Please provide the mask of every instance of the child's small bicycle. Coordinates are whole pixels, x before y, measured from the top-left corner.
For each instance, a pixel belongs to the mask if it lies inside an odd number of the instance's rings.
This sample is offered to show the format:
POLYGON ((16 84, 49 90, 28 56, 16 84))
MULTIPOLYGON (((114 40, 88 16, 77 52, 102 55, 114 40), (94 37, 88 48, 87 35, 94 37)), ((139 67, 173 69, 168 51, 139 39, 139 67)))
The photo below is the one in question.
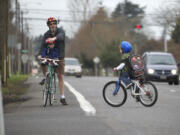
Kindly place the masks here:
POLYGON ((40 62, 43 64, 47 64, 47 69, 45 81, 43 92, 43 106, 46 107, 48 99, 49 99, 49 104, 52 105, 55 100, 56 86, 56 77, 55 72, 54 70, 57 65, 58 67, 58 63, 57 62, 61 60, 50 59, 48 58, 41 58, 42 61, 40 62))
POLYGON ((119 107, 123 105, 126 101, 127 97, 127 89, 130 89, 132 97, 136 99, 138 102, 139 100, 141 104, 147 107, 149 107, 153 106, 156 102, 158 98, 158 92, 156 86, 151 82, 140 79, 138 77, 134 80, 132 80, 132 83, 131 83, 127 86, 121 81, 120 80, 116 81, 111 81, 105 84, 104 88, 103 89, 103 97, 106 103, 113 107, 119 107))

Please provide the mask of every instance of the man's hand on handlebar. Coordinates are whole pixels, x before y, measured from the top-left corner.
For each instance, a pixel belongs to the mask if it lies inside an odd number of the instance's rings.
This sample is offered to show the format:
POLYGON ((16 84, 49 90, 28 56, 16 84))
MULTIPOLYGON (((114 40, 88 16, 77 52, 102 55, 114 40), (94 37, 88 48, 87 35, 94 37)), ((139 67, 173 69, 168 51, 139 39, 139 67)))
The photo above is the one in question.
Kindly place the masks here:
POLYGON ((55 37, 51 38, 46 39, 46 43, 48 44, 52 44, 55 43, 55 42, 57 38, 55 37))
POLYGON ((45 63, 51 62, 56 66, 58 66, 58 63, 56 63, 60 61, 60 60, 56 58, 52 59, 48 58, 41 58, 38 60, 40 60, 42 64, 47 64, 45 63))

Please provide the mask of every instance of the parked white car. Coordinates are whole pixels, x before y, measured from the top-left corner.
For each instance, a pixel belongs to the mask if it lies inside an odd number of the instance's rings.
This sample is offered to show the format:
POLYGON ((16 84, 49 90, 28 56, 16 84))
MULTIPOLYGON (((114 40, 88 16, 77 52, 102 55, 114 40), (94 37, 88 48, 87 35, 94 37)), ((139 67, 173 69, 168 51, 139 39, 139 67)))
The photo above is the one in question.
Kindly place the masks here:
POLYGON ((81 77, 82 75, 82 69, 81 64, 80 64, 78 59, 76 58, 65 58, 65 75, 73 75, 77 77, 81 77))

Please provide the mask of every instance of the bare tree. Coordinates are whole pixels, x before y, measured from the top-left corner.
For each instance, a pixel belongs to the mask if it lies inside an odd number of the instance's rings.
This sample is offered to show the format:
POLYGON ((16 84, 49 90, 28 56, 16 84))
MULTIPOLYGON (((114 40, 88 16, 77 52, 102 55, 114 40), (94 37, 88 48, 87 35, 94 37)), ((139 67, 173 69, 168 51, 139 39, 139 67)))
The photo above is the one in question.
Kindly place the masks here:
POLYGON ((76 32, 79 26, 80 25, 86 22, 92 15, 96 13, 98 5, 98 1, 94 0, 69 0, 68 2, 68 6, 70 14, 71 19, 72 17, 73 22, 73 26, 71 26, 71 30, 74 34, 76 32), (74 25, 75 24, 77 25, 74 25))
POLYGON ((177 14, 178 16, 180 12, 179 13, 180 9, 179 6, 176 5, 179 5, 180 5, 180 0, 179 0, 175 2, 177 3, 175 5, 174 1, 173 3, 169 3, 167 6, 163 6, 157 10, 156 10, 155 14, 156 14, 153 18, 154 22, 155 20, 155 25, 157 25, 161 27, 163 27, 162 38, 164 41, 164 51, 166 52, 168 51, 167 44, 167 35, 169 35, 173 29, 175 25, 176 21, 177 14))
POLYGON ((98 2, 94 0, 69 0, 68 5, 70 12, 71 15, 74 20, 81 20, 85 21, 94 13, 93 11, 97 9, 97 6, 98 2))

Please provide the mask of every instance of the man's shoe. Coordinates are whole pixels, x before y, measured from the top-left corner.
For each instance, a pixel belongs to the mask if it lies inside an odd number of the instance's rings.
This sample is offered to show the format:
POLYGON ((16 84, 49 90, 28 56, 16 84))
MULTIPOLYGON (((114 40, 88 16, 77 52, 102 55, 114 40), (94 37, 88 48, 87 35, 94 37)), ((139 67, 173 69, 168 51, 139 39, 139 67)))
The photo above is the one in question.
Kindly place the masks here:
POLYGON ((44 85, 45 81, 45 79, 41 79, 43 80, 38 84, 43 85, 44 85))
POLYGON ((65 99, 66 98, 61 98, 60 101, 62 105, 68 105, 65 99))

